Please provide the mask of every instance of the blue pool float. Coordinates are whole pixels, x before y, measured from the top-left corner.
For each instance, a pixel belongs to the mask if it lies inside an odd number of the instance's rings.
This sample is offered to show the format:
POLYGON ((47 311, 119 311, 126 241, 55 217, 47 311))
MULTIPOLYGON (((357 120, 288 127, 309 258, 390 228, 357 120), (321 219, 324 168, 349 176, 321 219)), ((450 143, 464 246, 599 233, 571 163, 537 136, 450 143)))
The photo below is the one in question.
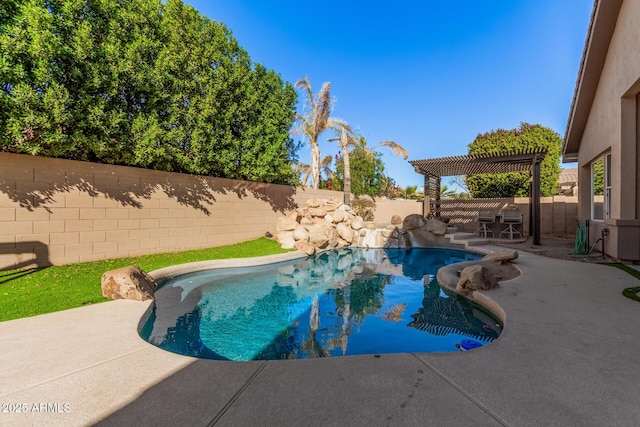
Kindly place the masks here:
POLYGON ((462 340, 460 344, 459 345, 460 350, 465 351, 475 349, 481 347, 482 345, 481 343, 473 340, 462 340))

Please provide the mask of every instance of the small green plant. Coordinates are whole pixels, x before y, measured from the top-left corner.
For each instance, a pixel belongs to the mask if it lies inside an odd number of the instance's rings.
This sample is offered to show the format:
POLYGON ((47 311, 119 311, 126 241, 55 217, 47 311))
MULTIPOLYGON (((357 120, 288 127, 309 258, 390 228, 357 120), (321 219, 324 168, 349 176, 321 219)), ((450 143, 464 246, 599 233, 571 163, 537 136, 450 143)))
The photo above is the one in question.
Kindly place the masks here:
POLYGON ((361 216, 365 221, 373 221, 376 205, 374 201, 369 199, 361 198, 355 198, 352 202, 351 206, 357 215, 361 216))

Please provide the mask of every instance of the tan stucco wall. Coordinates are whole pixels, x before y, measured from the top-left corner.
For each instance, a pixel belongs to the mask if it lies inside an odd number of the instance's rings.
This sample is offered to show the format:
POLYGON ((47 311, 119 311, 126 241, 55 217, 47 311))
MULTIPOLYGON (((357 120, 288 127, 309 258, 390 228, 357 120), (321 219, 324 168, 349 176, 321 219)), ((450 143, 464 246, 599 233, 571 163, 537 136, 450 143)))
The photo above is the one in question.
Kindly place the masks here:
POLYGON ((606 243, 606 252, 617 258, 632 260, 640 260, 640 230, 633 229, 640 226, 638 215, 640 211, 640 193, 638 189, 640 150, 638 146, 637 95, 640 90, 640 50, 637 45, 640 38, 640 2, 626 0, 622 5, 611 41, 594 100, 580 145, 579 156, 579 216, 583 224, 591 216, 591 181, 590 164, 604 153, 611 152, 611 219, 592 224, 591 241, 600 236, 602 228, 609 228, 611 234, 606 243))
MULTIPOLYGON (((151 170, 4 153, 0 153, 0 269, 49 264, 62 264, 216 246, 253 239, 264 235, 266 231, 274 232, 276 219, 284 213, 305 203, 309 199, 343 198, 342 192, 309 189, 155 171, 151 170)), ((420 204, 377 200, 381 204, 374 221, 389 221, 393 212, 403 216, 420 211, 420 204)))

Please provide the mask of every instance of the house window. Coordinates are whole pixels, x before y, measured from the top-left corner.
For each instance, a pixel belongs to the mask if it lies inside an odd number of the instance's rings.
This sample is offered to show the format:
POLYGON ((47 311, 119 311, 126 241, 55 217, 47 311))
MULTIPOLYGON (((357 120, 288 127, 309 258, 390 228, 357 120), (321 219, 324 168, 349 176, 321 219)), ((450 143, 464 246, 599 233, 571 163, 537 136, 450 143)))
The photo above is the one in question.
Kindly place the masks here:
POLYGON ((591 188, 592 192, 591 217, 594 220, 603 220, 611 217, 610 213, 611 179, 611 155, 608 154, 592 163, 591 168, 591 188))

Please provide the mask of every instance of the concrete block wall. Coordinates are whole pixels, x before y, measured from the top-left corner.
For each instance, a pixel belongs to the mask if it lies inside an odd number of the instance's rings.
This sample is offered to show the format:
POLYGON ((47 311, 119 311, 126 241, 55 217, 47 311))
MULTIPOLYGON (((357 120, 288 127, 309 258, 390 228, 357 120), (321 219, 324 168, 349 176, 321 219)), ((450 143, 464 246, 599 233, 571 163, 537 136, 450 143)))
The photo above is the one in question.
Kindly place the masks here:
MULTIPOLYGON (((529 207, 529 198, 497 198, 495 199, 466 199, 440 200, 442 217, 449 218, 451 224, 463 231, 472 232, 478 228, 478 224, 475 220, 475 215, 482 209, 498 211, 507 205, 515 205, 523 212, 523 230, 525 235, 528 235, 530 218, 529 207)), ((560 236, 575 235, 577 227, 578 209, 578 197, 554 196, 552 197, 542 197, 540 201, 541 213, 540 217, 541 234, 560 236)))
MULTIPOLYGON (((266 231, 274 232, 276 218, 312 199, 343 198, 342 192, 310 189, 156 171, 138 168, 108 165, 6 153, 0 153, 0 270, 57 264, 63 264, 217 246, 250 240, 264 235, 266 231)), ((420 204, 397 203, 395 209, 393 201, 380 201, 380 212, 376 212, 376 221, 389 221, 392 211, 404 217, 410 213, 419 213, 420 204)))

